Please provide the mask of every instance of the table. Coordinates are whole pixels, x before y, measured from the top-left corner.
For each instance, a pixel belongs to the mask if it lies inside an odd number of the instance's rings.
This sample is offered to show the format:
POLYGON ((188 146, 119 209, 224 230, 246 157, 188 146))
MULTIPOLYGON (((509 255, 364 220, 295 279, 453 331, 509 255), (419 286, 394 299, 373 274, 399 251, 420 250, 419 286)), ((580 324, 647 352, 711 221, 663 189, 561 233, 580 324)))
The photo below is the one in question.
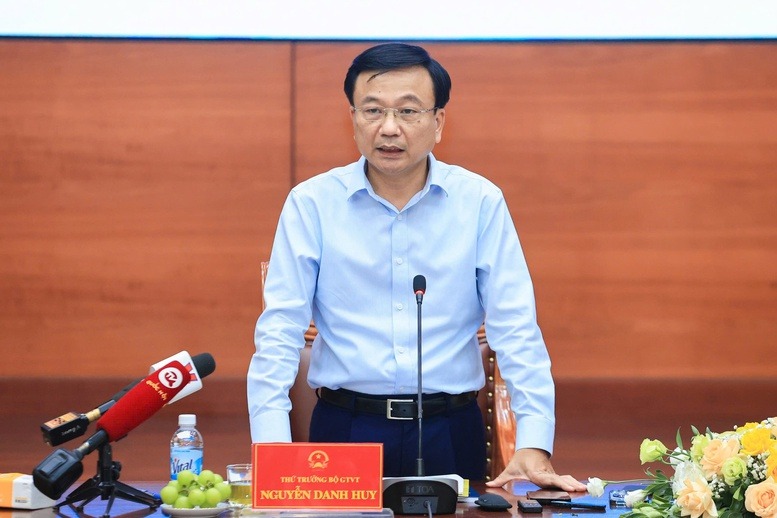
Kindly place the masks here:
MULTIPOLYGON (((486 512, 472 502, 459 502, 455 515, 436 515, 440 516, 454 516, 458 518, 495 518, 512 516, 523 517, 570 517, 581 516, 616 517, 625 512, 625 508, 607 508, 605 512, 580 509, 545 507, 542 513, 524 514, 517 509, 516 500, 524 498, 527 490, 538 489, 532 483, 514 482, 505 489, 489 489, 481 482, 474 482, 471 486, 477 494, 487 491, 500 494, 513 504, 513 508, 503 512, 486 512)), ((63 507, 58 511, 52 508, 29 511, 6 509, 0 509, 0 518, 98 518, 102 516, 108 502, 97 498, 86 506, 82 514, 69 507, 63 507)), ((150 509, 139 504, 116 498, 110 514, 111 518, 169 518, 159 509, 150 509)), ((585 493, 571 493, 573 501, 581 501, 595 503, 608 504, 609 490, 618 489, 623 485, 613 484, 606 487, 604 496, 595 498, 585 493)), ((156 494, 166 482, 140 481, 138 482, 126 482, 133 487, 156 494)), ((228 510, 218 516, 220 518, 237 518, 236 514, 228 510)), ((252 514, 258 518, 261 514, 246 512, 246 518, 251 518, 252 514)))

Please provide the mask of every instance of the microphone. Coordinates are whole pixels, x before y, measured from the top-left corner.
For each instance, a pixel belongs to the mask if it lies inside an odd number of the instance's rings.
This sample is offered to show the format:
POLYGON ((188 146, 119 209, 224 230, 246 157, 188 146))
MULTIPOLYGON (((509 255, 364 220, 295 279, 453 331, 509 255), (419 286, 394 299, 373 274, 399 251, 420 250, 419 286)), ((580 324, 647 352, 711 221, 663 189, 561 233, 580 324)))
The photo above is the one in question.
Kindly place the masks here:
MULTIPOLYGON (((422 302, 426 289, 426 278, 422 275, 416 275, 413 280, 413 290, 416 296, 416 300, 419 307, 422 302)), ((420 306, 419 309, 420 312, 420 306)))
POLYGON ((158 369, 172 361, 179 361, 186 369, 190 375, 190 380, 189 384, 166 404, 169 404, 179 400, 201 389, 203 385, 201 379, 211 374, 215 369, 215 361, 210 353, 204 353, 191 357, 187 351, 182 351, 174 355, 151 366, 150 373, 158 369))
POLYGON ((455 479, 442 476, 424 476, 424 463, 422 451, 423 437, 422 433, 423 413, 422 354, 422 303, 426 288, 426 278, 422 275, 416 275, 413 280, 413 290, 416 296, 417 308, 417 371, 418 381, 417 385, 418 453, 416 464, 416 477, 383 477, 383 504, 397 514, 452 514, 456 512, 456 506, 458 498, 458 484, 455 479))
POLYGON ((133 429, 149 418, 166 404, 174 400, 176 395, 180 393, 191 381, 191 375, 181 362, 173 360, 152 373, 132 389, 122 398, 103 416, 98 420, 96 425, 97 429, 105 431, 111 443, 124 437, 133 429))
POLYGON ((132 381, 103 404, 92 410, 86 413, 80 413, 70 412, 48 421, 41 425, 42 434, 45 442, 52 446, 56 446, 84 434, 88 428, 89 424, 100 418, 117 401, 133 387, 137 385, 142 379, 142 377, 132 381))
POLYGON ((416 275, 413 280, 413 290, 416 296, 417 308, 417 392, 418 438, 418 454, 416 468, 416 475, 420 477, 424 476, 424 462, 422 452, 422 436, 423 409, 422 376, 422 329, 421 322, 423 297, 426 290, 426 278, 422 275, 416 275))
POLYGON ((96 422, 97 432, 91 436, 80 446, 72 451, 57 449, 39 464, 33 471, 33 482, 36 488, 50 498, 57 500, 83 473, 82 459, 91 452, 124 437, 133 429, 149 418, 177 395, 191 381, 191 375, 180 361, 171 361, 139 382, 122 397, 96 422))
MULTIPOLYGON (((86 432, 90 423, 94 422, 107 412, 111 407, 131 389, 137 385, 143 378, 139 378, 132 381, 104 403, 96 408, 85 413, 68 412, 41 425, 42 434, 45 442, 52 446, 56 446, 82 435, 86 432)), ((182 351, 151 366, 151 373, 174 360, 180 361, 190 374, 191 381, 184 390, 178 393, 168 404, 178 400, 202 388, 202 379, 214 372, 215 368, 215 361, 210 353, 202 353, 192 357, 186 351, 182 351)))

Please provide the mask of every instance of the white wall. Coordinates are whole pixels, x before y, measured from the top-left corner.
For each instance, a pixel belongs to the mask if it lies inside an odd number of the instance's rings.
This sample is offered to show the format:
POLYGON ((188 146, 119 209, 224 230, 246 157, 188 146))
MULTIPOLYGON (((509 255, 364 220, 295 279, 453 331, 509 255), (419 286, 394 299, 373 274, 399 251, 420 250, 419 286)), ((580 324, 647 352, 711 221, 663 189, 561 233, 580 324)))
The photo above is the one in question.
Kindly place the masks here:
POLYGON ((388 9, 386 2, 371 0, 139 0, 125 1, 91 0, 54 1, 48 0, 0 0, 0 36, 24 36, 190 38, 211 38, 360 40, 413 39, 431 40, 616 39, 688 39, 777 38, 777 2, 770 0, 581 0, 533 1, 507 0, 394 0, 388 9))

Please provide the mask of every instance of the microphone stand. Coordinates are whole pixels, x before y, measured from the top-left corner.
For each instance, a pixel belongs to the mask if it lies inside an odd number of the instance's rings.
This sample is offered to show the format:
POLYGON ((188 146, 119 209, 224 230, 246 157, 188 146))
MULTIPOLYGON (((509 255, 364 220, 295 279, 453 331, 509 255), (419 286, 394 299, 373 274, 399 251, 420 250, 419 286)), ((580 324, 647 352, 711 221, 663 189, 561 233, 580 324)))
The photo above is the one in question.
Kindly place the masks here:
POLYGON ((96 475, 71 492, 66 500, 54 506, 58 511, 61 506, 69 505, 77 511, 82 512, 85 506, 99 496, 103 500, 109 501, 102 518, 109 518, 111 508, 116 497, 145 505, 152 509, 159 507, 162 503, 160 499, 144 491, 132 487, 118 480, 121 469, 121 463, 112 459, 112 447, 108 442, 99 448, 96 475), (76 502, 81 502, 78 506, 73 506, 76 502))
POLYGON ((430 515, 435 514, 455 514, 458 497, 458 484, 456 480, 448 477, 440 476, 425 476, 424 461, 422 453, 423 436, 422 431, 423 414, 422 371, 422 301, 425 284, 425 278, 423 287, 416 291, 418 332, 417 337, 418 390, 417 399, 418 441, 418 457, 416 463, 416 477, 383 477, 383 504, 397 514, 401 515, 412 514, 430 515))
POLYGON ((421 477, 425 476, 424 461, 422 452, 423 440, 422 428, 423 418, 423 407, 422 400, 423 396, 422 385, 422 351, 421 347, 422 343, 422 293, 416 293, 417 307, 417 398, 418 434, 418 453, 416 469, 416 476, 421 477))

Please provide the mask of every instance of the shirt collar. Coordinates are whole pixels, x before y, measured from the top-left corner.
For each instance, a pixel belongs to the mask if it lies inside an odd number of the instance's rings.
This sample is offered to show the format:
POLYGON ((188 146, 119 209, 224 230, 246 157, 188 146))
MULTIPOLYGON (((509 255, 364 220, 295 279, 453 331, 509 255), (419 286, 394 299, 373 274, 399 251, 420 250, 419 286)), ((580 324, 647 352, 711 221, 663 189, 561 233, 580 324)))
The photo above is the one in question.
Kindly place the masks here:
POLYGON ((428 187, 434 186, 438 188, 447 196, 448 192, 446 188, 447 170, 442 163, 437 161, 431 152, 429 156, 430 162, 430 173, 428 177, 427 184, 428 187))
MULTIPOLYGON (((358 192, 363 191, 374 194, 372 188, 367 179, 366 172, 366 159, 363 155, 357 162, 353 164, 353 169, 347 187, 347 199, 349 199, 358 192)), ((419 195, 424 196, 433 186, 438 188, 447 195, 447 191, 445 184, 447 173, 431 152, 429 155, 429 162, 430 166, 426 184, 419 195)))

